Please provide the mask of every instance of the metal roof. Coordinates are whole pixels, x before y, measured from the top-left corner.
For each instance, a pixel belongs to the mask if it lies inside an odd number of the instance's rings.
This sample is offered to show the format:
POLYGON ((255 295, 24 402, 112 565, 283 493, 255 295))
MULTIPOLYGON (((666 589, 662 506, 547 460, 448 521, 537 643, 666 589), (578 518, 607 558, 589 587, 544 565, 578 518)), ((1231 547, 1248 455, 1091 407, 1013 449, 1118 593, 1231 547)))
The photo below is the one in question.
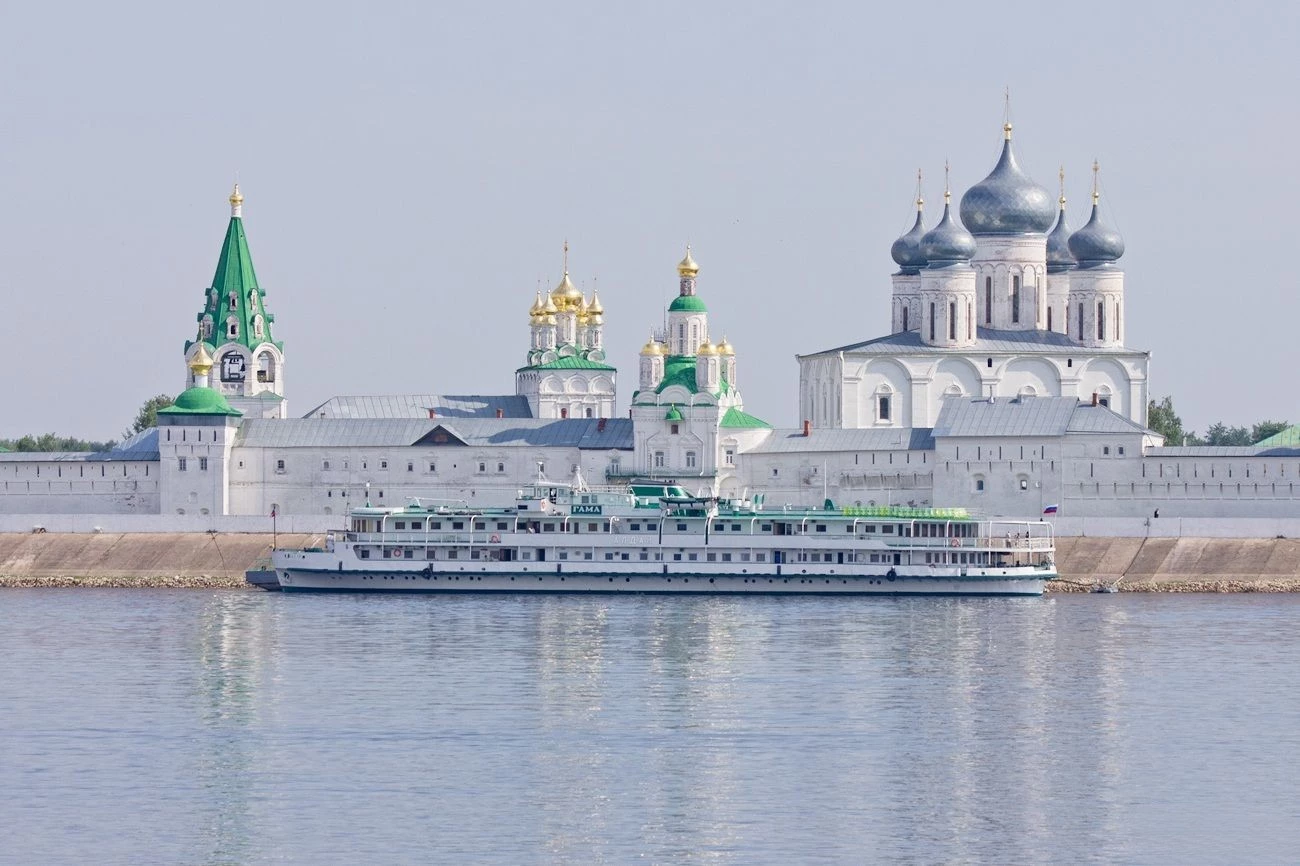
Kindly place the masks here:
POLYGON ((236 441, 237 446, 273 448, 313 447, 401 447, 413 445, 440 427, 457 440, 469 446, 520 446, 631 450, 633 446, 632 420, 628 419, 547 419, 475 418, 414 420, 398 418, 352 419, 330 418, 304 418, 300 419, 250 419, 241 424, 236 441))
POLYGON ((1077 399, 1072 397, 1028 397, 1008 399, 973 399, 954 397, 943 400, 933 433, 934 437, 984 437, 1007 436, 1059 437, 1067 432, 1074 410, 1079 404, 1077 399))
POLYGON ((497 410, 501 410, 503 418, 531 418, 531 412, 526 397, 514 395, 476 395, 460 396, 438 395, 377 395, 373 396, 336 396, 314 408, 302 417, 311 418, 391 419, 429 419, 431 409, 437 418, 482 418, 495 419, 497 410))
POLYGON ((1149 448, 1145 456, 1157 458, 1229 458, 1300 457, 1300 447, 1271 447, 1255 445, 1256 446, 1168 446, 1149 448))
POLYGON ((105 452, 0 452, 0 462, 101 462, 124 461, 157 461, 159 457, 157 428, 151 428, 132 436, 105 452))
POLYGON ((1009 436, 1058 437, 1070 433, 1139 434, 1146 432, 1145 428, 1105 406, 1086 404, 1073 397, 1032 397, 1026 396, 1006 399, 977 399, 954 397, 944 399, 934 430, 934 437, 1000 437, 1009 436))
POLYGON ((1074 433, 1146 433, 1146 429, 1141 425, 1105 406, 1100 405, 1094 406, 1088 403, 1079 403, 1071 416, 1068 431, 1074 433))
POLYGON ((746 453, 832 452, 906 450, 934 450, 934 441, 930 428, 886 428, 882 429, 812 429, 807 437, 801 430, 776 430, 759 445, 746 453))
POLYGON ((798 357, 845 352, 886 355, 903 354, 945 354, 968 355, 978 354, 1071 353, 1077 354, 1146 355, 1144 351, 1121 347, 1085 347, 1066 335, 1054 331, 1036 330, 1016 331, 977 327, 975 340, 972 344, 958 348, 946 348, 928 345, 923 342, 919 330, 904 331, 861 342, 811 353, 798 357))

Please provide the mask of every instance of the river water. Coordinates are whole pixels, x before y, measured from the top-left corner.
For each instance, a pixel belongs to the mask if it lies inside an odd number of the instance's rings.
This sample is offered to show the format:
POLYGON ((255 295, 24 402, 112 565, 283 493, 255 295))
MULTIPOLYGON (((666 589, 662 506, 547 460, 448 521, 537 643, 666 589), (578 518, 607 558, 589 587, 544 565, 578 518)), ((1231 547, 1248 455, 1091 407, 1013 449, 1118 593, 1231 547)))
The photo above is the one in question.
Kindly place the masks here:
POLYGON ((1123 595, 966 599, 279 595, 255 591, 3 590, 0 604, 0 863, 321 864, 325 863, 1293 863, 1300 862, 1300 596, 1123 595))

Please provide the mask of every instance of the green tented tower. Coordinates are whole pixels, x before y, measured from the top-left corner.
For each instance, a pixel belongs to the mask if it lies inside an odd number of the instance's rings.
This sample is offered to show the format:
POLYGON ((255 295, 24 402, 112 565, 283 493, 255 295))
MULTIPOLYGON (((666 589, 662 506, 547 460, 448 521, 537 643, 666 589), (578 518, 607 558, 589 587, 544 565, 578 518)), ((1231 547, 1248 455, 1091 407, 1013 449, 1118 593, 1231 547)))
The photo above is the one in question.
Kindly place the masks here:
POLYGON ((215 361, 210 385, 246 418, 286 418, 287 414, 283 380, 284 366, 283 343, 274 340, 272 329, 276 317, 265 308, 265 291, 258 283, 248 246, 242 219, 243 197, 237 183, 230 197, 231 216, 212 283, 206 290, 203 309, 198 315, 198 339, 184 344, 188 387, 191 362, 203 347, 215 361))

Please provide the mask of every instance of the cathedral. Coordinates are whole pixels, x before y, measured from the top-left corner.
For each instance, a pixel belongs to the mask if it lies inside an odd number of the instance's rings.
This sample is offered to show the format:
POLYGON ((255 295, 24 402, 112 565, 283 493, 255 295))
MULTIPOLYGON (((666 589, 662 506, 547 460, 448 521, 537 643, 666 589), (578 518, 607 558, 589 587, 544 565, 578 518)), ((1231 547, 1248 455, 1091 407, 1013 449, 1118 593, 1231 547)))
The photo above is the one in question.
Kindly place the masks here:
POLYGON ((1064 178, 1056 208, 1049 194, 1021 169, 1012 146, 1012 125, 1007 122, 1001 155, 991 173, 961 196, 959 220, 953 212, 945 177, 944 209, 936 225, 926 230, 923 199, 918 191, 915 226, 892 244, 891 254, 899 268, 892 278, 892 330, 889 335, 799 356, 801 415, 818 427, 865 428, 933 428, 946 398, 1074 397, 1098 402, 1140 425, 1146 422, 1149 352, 1126 347, 1124 308, 1125 280, 1118 262, 1124 251, 1123 239, 1101 219, 1095 163, 1091 217, 1085 227, 1072 231, 1067 223, 1064 178))

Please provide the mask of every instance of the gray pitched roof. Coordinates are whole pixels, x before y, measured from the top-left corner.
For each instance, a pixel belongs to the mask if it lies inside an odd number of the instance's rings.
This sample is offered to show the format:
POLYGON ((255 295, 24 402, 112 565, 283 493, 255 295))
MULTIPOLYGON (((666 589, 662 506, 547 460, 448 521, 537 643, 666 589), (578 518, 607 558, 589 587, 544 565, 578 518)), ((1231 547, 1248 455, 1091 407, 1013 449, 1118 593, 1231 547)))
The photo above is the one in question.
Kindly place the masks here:
POLYGON ((494 419, 498 409, 504 418, 531 418, 531 413, 526 397, 514 395, 480 395, 460 396, 438 395, 376 395, 372 396, 335 396, 306 413, 305 418, 389 419, 394 418, 429 419, 431 409, 437 418, 483 418, 494 419))
POLYGON ((802 430, 775 430, 759 445, 746 453, 827 452, 906 450, 933 450, 934 442, 930 428, 884 428, 880 429, 812 429, 808 436, 804 436, 802 430))
POLYGON ((1166 457, 1171 458, 1227 458, 1300 457, 1300 447, 1263 447, 1256 446, 1166 446, 1147 449, 1146 456, 1156 458, 1166 457))
POLYGON ((922 340, 920 331, 915 330, 896 333, 856 343, 811 353, 799 357, 844 352, 885 355, 908 354, 1010 354, 1041 353, 1058 355, 1064 352, 1084 354, 1146 355, 1144 351, 1127 348, 1084 347, 1072 338, 1054 331, 1036 330, 1015 331, 978 327, 974 344, 956 349, 926 345, 922 340))
POLYGON ((1022 397, 1002 399, 952 397, 944 399, 933 433, 934 437, 992 437, 1007 436, 1058 437, 1070 433, 1143 433, 1146 429, 1106 407, 1082 403, 1073 397, 1022 397))
POLYGON ((631 419, 542 419, 480 418, 415 420, 398 418, 380 419, 303 418, 299 419, 248 419, 240 425, 236 445, 246 447, 286 448, 299 447, 400 447, 412 445, 439 427, 467 446, 575 447, 581 449, 633 449, 632 423, 631 419))
POLYGON ((46 462, 50 461, 83 462, 142 461, 157 461, 159 457, 157 428, 150 428, 132 436, 105 452, 0 452, 0 462, 46 462))

